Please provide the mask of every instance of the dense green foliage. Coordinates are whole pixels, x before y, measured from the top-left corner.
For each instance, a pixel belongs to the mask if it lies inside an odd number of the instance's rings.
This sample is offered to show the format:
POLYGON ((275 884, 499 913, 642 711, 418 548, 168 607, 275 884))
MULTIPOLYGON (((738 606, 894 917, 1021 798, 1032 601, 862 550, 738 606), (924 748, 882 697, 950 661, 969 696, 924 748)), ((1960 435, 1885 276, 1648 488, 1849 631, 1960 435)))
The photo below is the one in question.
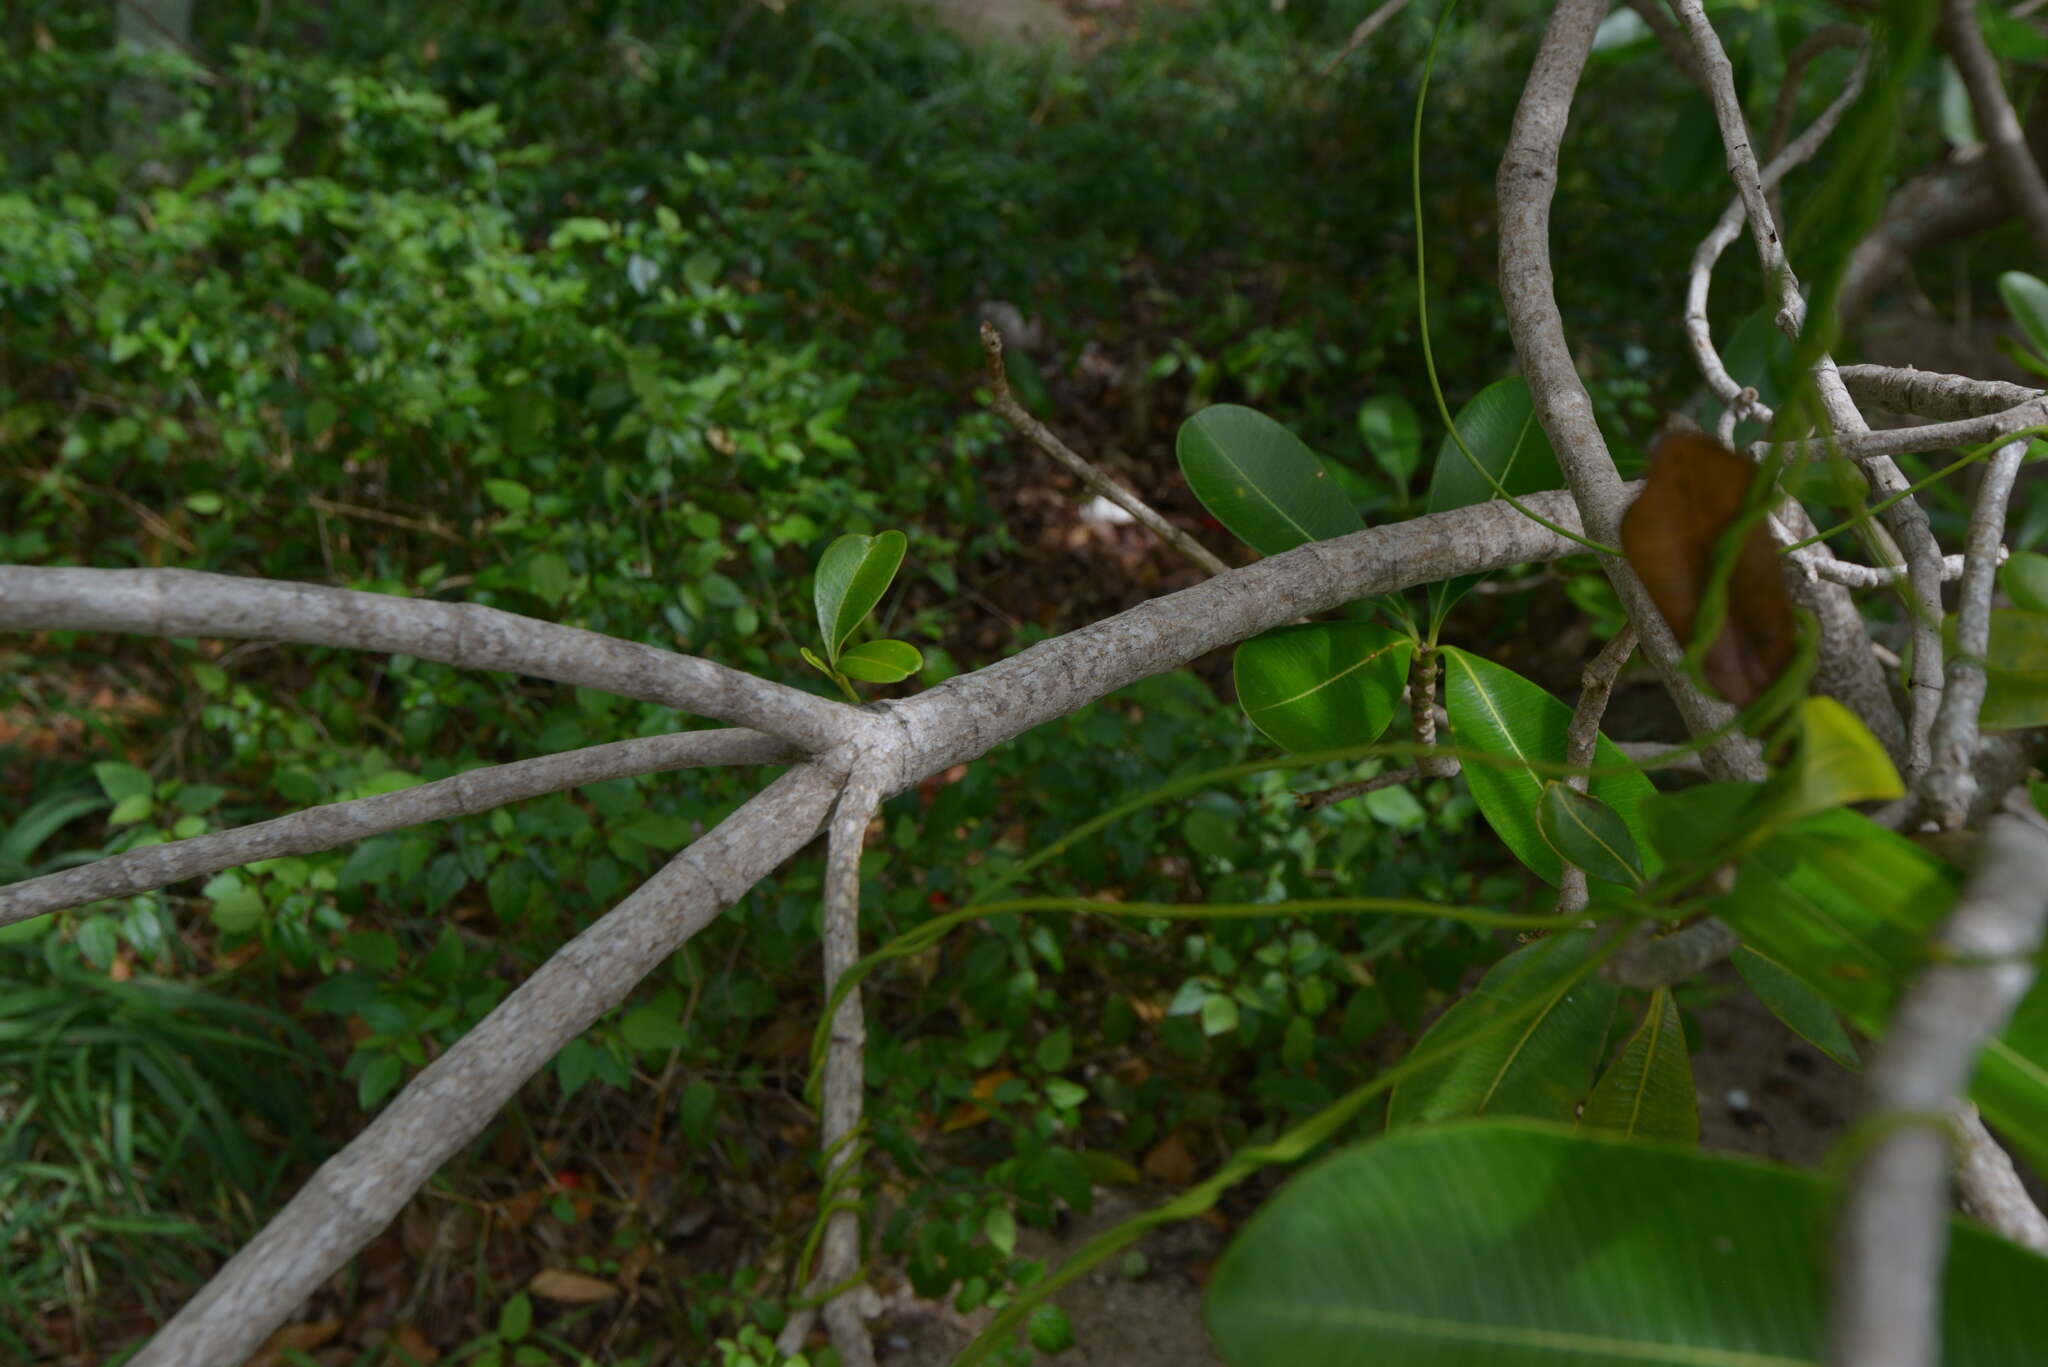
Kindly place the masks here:
MULTIPOLYGON (((1354 19, 1337 8, 1240 0, 1156 17, 1088 62, 974 50, 889 11, 604 3, 397 7, 350 3, 201 6, 196 57, 116 56, 99 7, 21 4, 0 25, 0 561, 193 568, 479 602, 683 650, 814 689, 811 570, 835 536, 903 528, 908 550, 880 626, 921 649, 924 685, 1151 592, 1060 577, 992 603, 1037 550, 1013 532, 1014 487, 1038 478, 973 400, 977 306, 1011 300, 1050 331, 1045 399, 1077 395, 1084 342, 1125 372, 1096 434, 1165 486, 1180 417, 1210 401, 1255 402, 1319 452, 1369 522, 1451 502, 1389 430, 1387 398, 1421 400, 1405 138, 1426 31, 1398 23, 1332 77, 1315 74, 1354 19), (111 152, 107 89, 143 75, 174 90, 181 115, 149 131, 159 184, 111 152)), ((28 924, 5 938, 0 977, 24 1021, 85 980, 71 1008, 110 1030, 65 1063, 0 1077, 9 1244, 41 1248, 0 1304, 0 1345, 25 1355, 138 1330, 260 1216, 280 1172, 296 1177, 553 950, 756 788, 759 775, 706 773, 609 784, 28 924), (282 1056, 259 1136, 220 1120, 282 1056), (116 1272, 158 1298, 124 1326, 104 1293, 116 1272), (199 1149, 220 1183, 179 1170, 199 1149)), ((1045 1224, 1176 1137, 1204 1163, 1306 1117, 1376 1071, 1383 1032, 1410 1032, 1503 942, 1455 923, 1378 915, 1184 924, 1007 915, 961 928, 871 987, 870 1118, 891 1213, 881 1239, 921 1292, 973 1309, 1039 1272, 1015 1254, 1015 1219, 1045 1224)), ((18 737, 0 793, 0 878, 549 751, 677 727, 665 709, 407 660, 58 633, 10 645, 0 703, 18 737)), ((747 1188, 746 1236, 658 1330, 710 1341, 781 1317, 779 1281, 816 1182, 769 1116, 801 1088, 818 988, 818 867, 801 861, 746 898, 556 1064, 446 1185, 467 1196, 614 1160, 652 1116, 686 1142, 677 1203, 720 1207, 747 1188)), ((1135 901, 1265 902, 1338 893, 1510 906, 1531 886, 1484 833, 1466 785, 1437 780, 1300 815, 1289 795, 1319 777, 1273 772, 1135 812, 1035 872, 1033 890, 1135 901)), ((1269 750, 1209 670, 1152 680, 891 802, 862 903, 873 943, 910 931, 1121 799, 1269 750)), ((1637 282, 1671 280, 1719 198, 1696 169, 1719 155, 1685 102, 1663 143, 1610 119, 1671 79, 1616 60, 1604 64, 1571 192, 1594 211, 1559 227, 1560 277, 1577 283, 1582 363, 1622 450, 1683 381, 1674 340, 1637 282), (1616 232, 1630 241, 1631 278, 1590 262, 1616 232)), ((1510 355, 1492 284, 1492 165, 1531 40, 1530 2, 1455 28, 1435 88, 1428 199, 1436 355, 1456 406, 1502 378, 1510 355)), ((551 1214, 590 1269, 611 1274, 663 1211, 577 1204, 553 1186, 551 1214)), ((531 1266, 513 1260, 471 1286, 472 1336, 515 1343, 501 1309, 531 1266)), ((1531 609, 1516 601, 1461 630, 1513 632, 1531 609)), ((1612 623, 1597 579, 1572 591, 1612 623)))

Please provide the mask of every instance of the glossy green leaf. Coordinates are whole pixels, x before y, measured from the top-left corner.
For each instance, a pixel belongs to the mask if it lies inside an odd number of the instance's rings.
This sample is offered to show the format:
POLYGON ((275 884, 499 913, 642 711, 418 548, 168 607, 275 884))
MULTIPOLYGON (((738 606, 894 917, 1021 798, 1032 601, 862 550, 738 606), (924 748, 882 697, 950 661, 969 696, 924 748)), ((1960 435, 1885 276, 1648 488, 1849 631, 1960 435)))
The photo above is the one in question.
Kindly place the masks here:
MULTIPOLYGON (((1564 481, 1549 440, 1537 422, 1527 384, 1518 376, 1490 384, 1460 410, 1453 421, 1474 458, 1511 494, 1519 495, 1563 487, 1564 481)), ((1492 484, 1447 434, 1438 450, 1428 493, 1427 510, 1434 513, 1485 502, 1498 497, 1492 484)))
POLYGON ((1614 810, 1596 798, 1577 791, 1560 780, 1545 781, 1536 814, 1539 831, 1547 843, 1566 861, 1593 877, 1630 886, 1640 885, 1642 878, 1641 858, 1633 837, 1614 810))
POLYGON ((2033 275, 2017 271, 2007 271, 2000 275, 1998 282, 1999 292, 2014 322, 2020 327, 2037 354, 2048 356, 2048 284, 2033 275))
POLYGON ((2017 608, 2030 613, 2048 613, 2048 555, 2032 552, 2014 552, 1999 572, 1999 585, 2017 608))
POLYGON ((1667 987, 1653 991, 1641 1022, 1587 1098, 1580 1122, 1583 1128, 1609 1131, 1626 1138, 1697 1143, 1699 1122, 1692 1070, 1675 998, 1667 987))
POLYGON ((1208 407, 1184 421, 1177 438, 1177 454, 1184 477, 1205 508, 1232 533, 1266 555, 1276 554, 1306 543, 1361 531, 1365 524, 1314 453, 1281 424, 1249 408, 1225 404, 1208 407))
POLYGON ((907 543, 904 534, 890 529, 872 537, 849 533, 834 540, 820 559, 815 580, 814 601, 828 662, 836 663, 846 640, 877 604, 887 590, 903 560, 907 543))
POLYGON ((1414 648, 1412 640, 1382 627, 1360 622, 1321 622, 1275 628, 1242 643, 1234 654, 1234 675, 1239 701, 1249 719, 1269 738, 1291 751, 1314 751, 1368 743, 1378 738, 1391 722, 1404 691, 1414 648))
POLYGON ((1741 977, 1772 1014, 1790 1029, 1843 1067, 1853 1070, 1860 1068, 1860 1059, 1848 1033, 1831 1005, 1793 972, 1775 960, 1744 945, 1735 950, 1731 962, 1741 977))
MULTIPOLYGON (((1318 1367, 1656 1367, 1809 1367, 1824 1355, 1828 1220, 1835 1188, 1816 1175, 1744 1159, 1526 1122, 1493 1121, 1392 1133, 1351 1148, 1298 1177, 1251 1220, 1217 1266, 1205 1309, 1220 1356, 1235 1367, 1314 1364, 1318 1367)), ((2040 1304, 2048 1294, 2048 1261, 1957 1220, 1944 1273, 1941 1361, 1949 1367, 2020 1367, 2040 1357, 2040 1304)))
POLYGON ((839 669, 850 678, 862 682, 882 684, 897 682, 915 673, 923 667, 922 653, 909 643, 893 639, 880 639, 863 642, 842 653, 838 661, 839 669))
POLYGON ((1357 421, 1360 436, 1378 465, 1396 485, 1405 490, 1421 462, 1421 432, 1419 418, 1413 406, 1399 395, 1377 395, 1365 401, 1358 410, 1357 421))
MULTIPOLYGON (((1441 652, 1452 744, 1479 753, 1463 765, 1465 779, 1484 816, 1518 859, 1544 880, 1556 885, 1562 873, 1562 860, 1541 833, 1536 816, 1545 778, 1557 776, 1554 769, 1539 775, 1530 764, 1563 765, 1572 710, 1539 687, 1504 667, 1453 647, 1441 652)), ((1644 852, 1645 872, 1654 876, 1659 867, 1640 824, 1639 809, 1652 790, 1647 778, 1604 736, 1597 743, 1590 794, 1614 810, 1644 852)))
POLYGON ((1498 962, 1472 992, 1445 1011, 1414 1047, 1435 1051, 1471 1034, 1474 1042, 1441 1062, 1410 1075, 1399 1084, 1388 1101, 1389 1127, 1435 1122, 1477 1115, 1516 1115, 1569 1121, 1599 1066, 1618 990, 1588 969, 1595 942, 1590 932, 1571 931, 1526 945, 1498 962), (1490 1024, 1517 1012, 1527 1013, 1526 1021, 1512 1028, 1487 1030, 1490 1024))
MULTIPOLYGON (((1980 716, 1980 726, 1987 731, 2019 729, 2048 724, 2048 613, 2016 610, 1994 610, 1990 615, 1990 634, 1985 660, 1987 690, 1980 716)), ((1952 615, 1944 624, 1944 636, 1949 652, 1955 651, 1955 620, 1952 615)))

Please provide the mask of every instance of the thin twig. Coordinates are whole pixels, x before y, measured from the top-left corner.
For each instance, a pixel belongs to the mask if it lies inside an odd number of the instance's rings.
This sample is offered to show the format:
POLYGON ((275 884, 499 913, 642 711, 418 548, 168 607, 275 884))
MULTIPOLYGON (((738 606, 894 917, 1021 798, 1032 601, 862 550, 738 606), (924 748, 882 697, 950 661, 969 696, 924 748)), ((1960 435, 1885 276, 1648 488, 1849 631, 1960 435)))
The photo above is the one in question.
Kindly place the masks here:
POLYGON ((324 850, 415 825, 484 812, 531 797, 613 779, 701 766, 788 763, 802 754, 786 742, 756 732, 735 728, 679 733, 611 743, 479 769, 397 791, 309 808, 249 826, 133 849, 86 864, 0 887, 0 927, 66 908, 128 896, 257 861, 324 850))
POLYGON ((1992 164, 2004 193, 2027 226, 2038 259, 2048 260, 2048 184, 2033 156, 2021 124, 2004 89, 1997 64, 1977 24, 1973 0, 1943 0, 1941 23, 1946 47, 1968 93, 1979 131, 1987 143, 1992 164))
POLYGON ((1774 454, 1792 462, 1838 458, 1863 463, 1896 455, 1968 447, 1998 440, 2032 427, 2048 426, 2048 395, 2035 394, 2014 407, 1989 414, 1924 425, 1859 432, 1853 435, 1806 438, 1774 444, 1758 443, 1759 454, 1774 454))
MULTIPOLYGON (((1902 566, 1874 567, 1838 559, 1818 557, 1812 554, 1813 547, 1790 551, 1787 557, 1806 575, 1850 588, 1868 588, 1892 585, 1907 572, 1902 566)), ((1944 556, 1940 565, 1943 582, 1954 581, 1964 572, 1965 557, 1961 555, 1944 556)), ((2001 547, 2000 563, 2006 558, 2001 547)))
POLYGON ((1667 57, 1685 78, 1701 90, 1705 89, 1704 79, 1699 70, 1695 56, 1661 5, 1661 0, 1626 0, 1629 6, 1643 21, 1667 57))
POLYGON ((1358 24, 1353 30, 1343 48, 1328 61, 1320 73, 1320 79, 1327 79, 1365 43, 1378 29, 1405 9, 1410 0, 1386 0, 1358 24))
POLYGON ((1373 792, 1418 780, 1424 776, 1418 766, 1405 766, 1367 778, 1320 790, 1299 793, 1295 798, 1300 809, 1312 811, 1373 792))
POLYGON ((1015 399, 1006 376, 1001 331, 985 320, 979 330, 987 361, 987 373, 992 395, 990 407, 1036 446, 1082 480, 1085 485, 1124 510, 1170 546, 1213 575, 1226 572, 1228 565, 1068 446, 1015 399))
POLYGON ((2048 914, 2048 830, 2021 815, 2002 811, 1987 821, 1976 868, 1931 948, 1930 965, 1908 982, 1865 1074, 1866 1101, 1859 1131, 1869 1139, 1847 1183, 1835 1224, 1827 1361, 1830 1367, 1933 1367, 1939 1356, 1940 1272, 1948 1241, 1951 1117, 1984 1042, 2002 1028, 2036 976, 2034 961, 2048 914))
POLYGON ((1963 826, 1976 787, 1975 768, 1980 712, 1987 691, 1986 654, 1989 644, 1991 610, 2010 493, 2021 467, 2027 443, 2017 440, 1998 449, 1986 469, 1966 535, 1965 568, 1959 590, 1955 651, 1947 663, 1946 687, 1931 737, 1931 762, 1919 784, 1927 816, 1945 830, 1963 826))
MULTIPOLYGON (((1572 772, 1563 781, 1577 792, 1585 793, 1590 785, 1589 774, 1596 755, 1600 729, 1616 678, 1637 644, 1637 632, 1633 626, 1625 626, 1582 671, 1582 688, 1567 734, 1565 763, 1572 772)), ((1584 870, 1566 860, 1563 868, 1557 909, 1561 915, 1584 910, 1590 895, 1584 870)))

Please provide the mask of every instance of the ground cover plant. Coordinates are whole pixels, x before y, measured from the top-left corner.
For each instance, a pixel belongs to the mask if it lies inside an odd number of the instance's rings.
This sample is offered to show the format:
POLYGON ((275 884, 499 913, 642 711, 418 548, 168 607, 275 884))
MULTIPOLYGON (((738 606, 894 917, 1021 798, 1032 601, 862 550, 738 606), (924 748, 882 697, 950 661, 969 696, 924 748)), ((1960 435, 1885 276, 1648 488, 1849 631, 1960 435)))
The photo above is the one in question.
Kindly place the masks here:
MULTIPOLYGON (((1125 37, 1090 63, 967 50, 907 18, 741 10, 683 21, 621 5, 398 18, 371 7, 202 11, 187 44, 120 53, 102 15, 30 6, 10 21, 1 237, 8 476, 0 624, 23 634, 9 676, 7 1135, 14 1352, 204 1363, 270 1350, 489 1360, 760 1360, 807 1349, 867 1361, 863 1285, 891 1278, 1053 1351, 1069 1338, 1047 1294, 1158 1222, 1202 1213, 1256 1173, 1362 1139, 1272 1202, 1215 1270, 1210 1323, 1233 1361, 1590 1351, 1642 1362, 1717 1351, 1876 1362, 1875 1350, 2015 1361, 2038 1263, 1988 1234, 1955 1235, 1947 1320, 1914 1313, 1939 1264, 1950 1113, 1986 1038, 1974 1100, 2029 1163, 2043 1143, 2030 965, 2041 845, 2023 789, 2038 706, 2038 512, 2018 480, 2042 407, 2025 386, 1833 364, 1835 300, 1883 278, 1880 175, 1962 149, 2029 226, 2028 154, 1996 64, 2032 60, 2026 22, 1948 15, 1940 45, 1910 6, 1846 30, 1825 7, 1624 13, 1571 3, 1482 20, 1415 14, 1342 54, 1354 16, 1213 7, 1125 37), (1701 968, 1731 954, 1746 983, 1826 1052, 1856 1057, 1838 1016, 1871 1038, 1871 1117, 1855 1135, 1831 1293, 1815 1277, 1822 1180, 1698 1156, 1682 1007, 1701 968), (1142 1171, 1185 1191, 1055 1270, 1018 1257, 1017 1223, 1049 1223, 1142 1171), (1714 782, 1671 790, 1597 731, 1637 640, 1678 708, 1646 712, 1663 765, 1696 756, 1714 782), (1596 109, 1666 97, 1674 134, 1654 163, 1597 118, 1560 167, 1557 142, 1588 49, 1596 109), (1629 488, 1661 409, 1699 382, 1704 436, 1658 447, 1648 499, 1629 488), (1656 193, 1625 282, 1591 254, 1630 197, 1656 193), (1686 274, 1683 333, 1629 293, 1686 274), (1575 268, 1599 281, 1568 335, 1550 291, 1575 268), (1754 442, 1764 478, 1694 480, 1754 442), (1744 160, 1743 97, 1783 157, 1744 160), (1748 221, 1758 264, 1713 271, 1748 221), (1595 210, 1552 234, 1550 189, 1595 210), (1109 450, 1123 489, 1055 433, 1109 450), (1741 200, 1710 232, 1728 160, 1741 200), (1575 628, 1545 666, 1545 612, 1575 628), (1788 542, 1794 609, 1767 570, 1788 542), (1863 408, 1929 420, 1873 433, 1863 408)), ((2004 1154, 1968 1110, 1955 1112, 1968 1200, 2010 1240, 2039 1236, 2004 1154)), ((2035 346, 2048 340, 2038 281, 2008 272, 1994 290, 2035 346)))

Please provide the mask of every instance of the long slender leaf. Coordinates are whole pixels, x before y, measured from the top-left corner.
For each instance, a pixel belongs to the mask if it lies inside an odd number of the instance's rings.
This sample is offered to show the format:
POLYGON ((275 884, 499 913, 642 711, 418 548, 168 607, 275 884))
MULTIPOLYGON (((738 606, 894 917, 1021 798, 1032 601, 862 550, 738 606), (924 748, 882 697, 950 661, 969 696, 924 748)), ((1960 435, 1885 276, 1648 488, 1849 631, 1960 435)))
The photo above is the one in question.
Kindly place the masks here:
POLYGON ((1625 1138, 1695 1143, 1699 1134, 1699 1119, 1692 1071, 1675 999, 1668 987, 1654 990, 1638 1028, 1588 1096, 1581 1122, 1584 1128, 1609 1131, 1625 1138))
POLYGON ((1417 1072, 1397 1087, 1389 1101, 1388 1126, 1392 1127, 1482 1115, 1513 1115, 1568 1120, 1591 1082, 1605 1043, 1618 991, 1612 985, 1584 971, 1597 946, 1591 932, 1571 931, 1522 947, 1494 966, 1475 990, 1441 1015, 1414 1048, 1435 1049, 1468 1033, 1477 1041, 1436 1066, 1417 1072), (1511 1031, 1487 1031, 1490 1021, 1526 1012, 1525 1024, 1511 1031))

